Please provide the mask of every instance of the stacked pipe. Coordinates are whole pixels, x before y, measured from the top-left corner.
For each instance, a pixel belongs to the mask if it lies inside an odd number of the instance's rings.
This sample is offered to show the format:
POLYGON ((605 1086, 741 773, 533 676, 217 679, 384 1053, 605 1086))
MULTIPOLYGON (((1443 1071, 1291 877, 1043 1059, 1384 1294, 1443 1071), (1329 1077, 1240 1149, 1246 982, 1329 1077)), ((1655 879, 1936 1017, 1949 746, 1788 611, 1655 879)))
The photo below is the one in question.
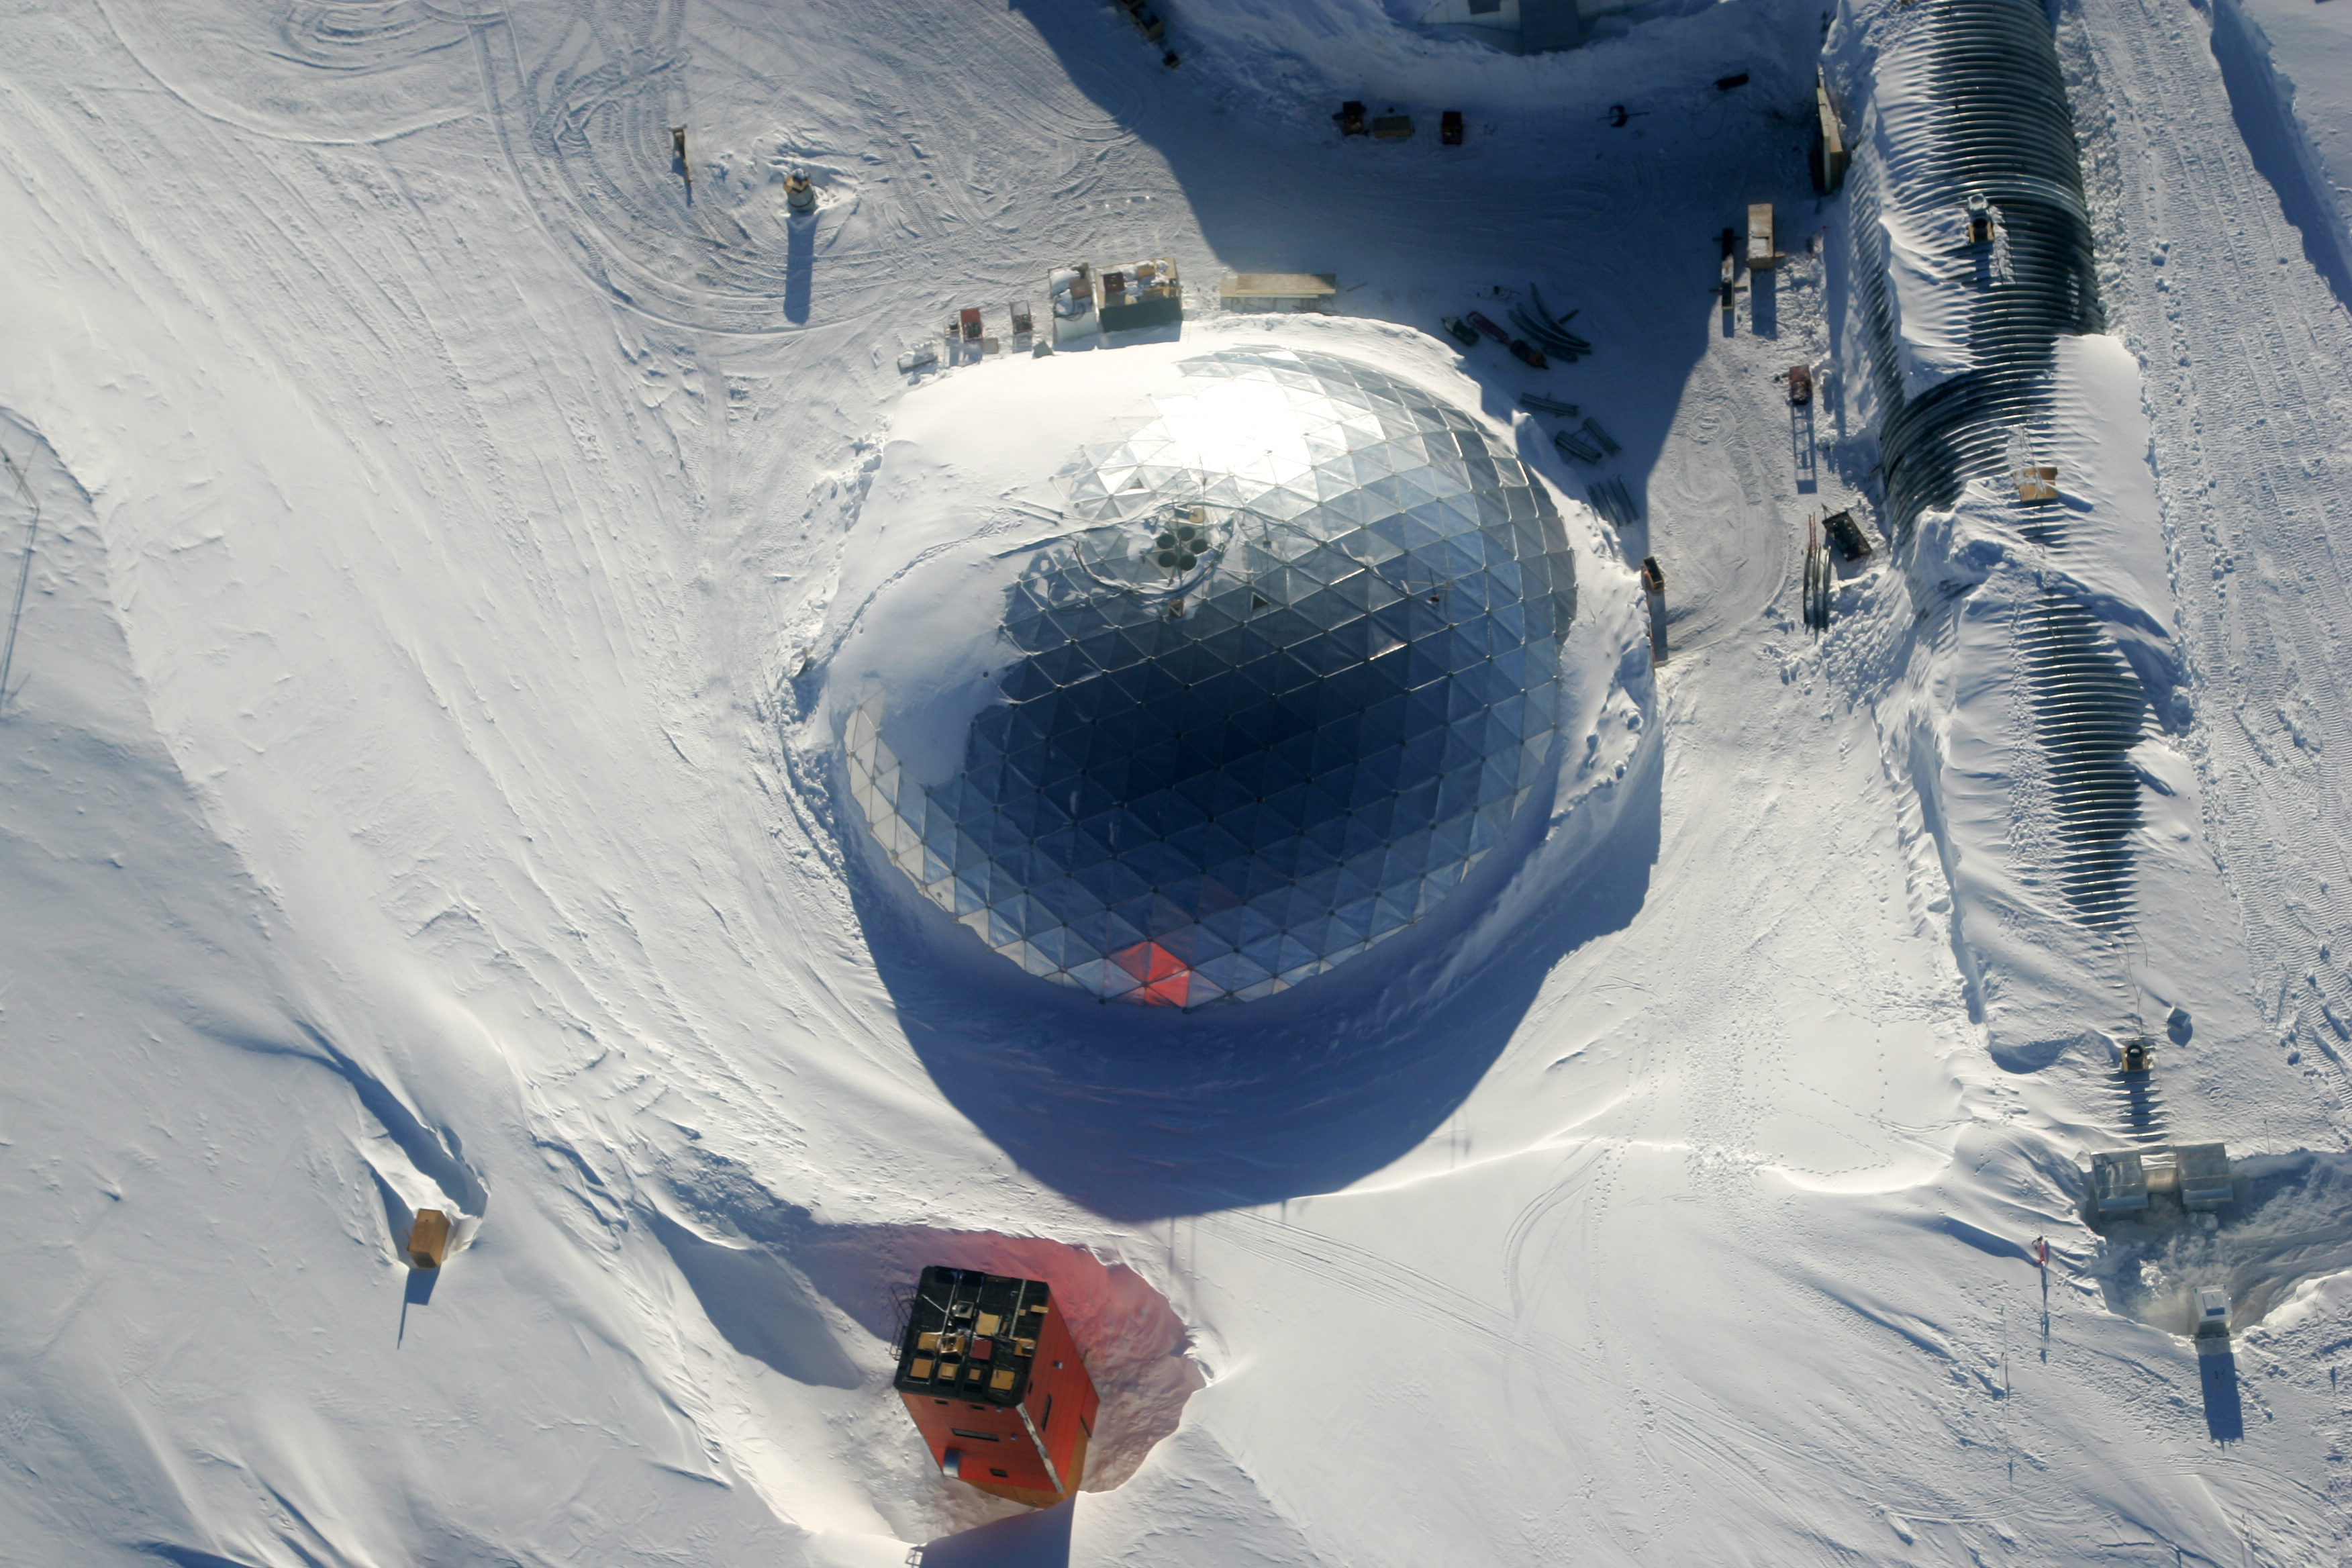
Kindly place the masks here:
POLYGON ((1579 312, 1573 310, 1554 318, 1533 284, 1528 289, 1530 307, 1513 305, 1508 313, 1513 326, 1526 338, 1553 356, 1571 363, 1592 351, 1590 342, 1566 329, 1566 323, 1579 312))
POLYGON ((1592 486, 1590 492, 1591 502, 1619 530, 1630 529, 1640 518, 1640 510, 1622 479, 1612 478, 1592 486))
POLYGON ((1555 432, 1552 442, 1564 458, 1589 465, 1601 463, 1603 455, 1601 450, 1565 432, 1555 432))

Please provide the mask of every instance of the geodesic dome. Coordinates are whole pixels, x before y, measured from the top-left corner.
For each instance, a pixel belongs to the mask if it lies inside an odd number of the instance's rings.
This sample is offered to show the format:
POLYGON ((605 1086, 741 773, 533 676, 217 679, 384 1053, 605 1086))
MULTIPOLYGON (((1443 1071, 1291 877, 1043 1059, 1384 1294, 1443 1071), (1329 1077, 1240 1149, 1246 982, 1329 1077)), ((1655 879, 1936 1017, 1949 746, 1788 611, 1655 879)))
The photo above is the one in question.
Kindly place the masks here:
POLYGON ((1220 351, 1180 363, 1181 380, 1065 468, 1068 531, 1028 552, 1005 595, 988 682, 952 777, 924 784, 908 776, 886 691, 849 713, 845 738, 851 795, 890 859, 937 903, 1029 973, 1105 997, 1182 1005, 1267 996, 1362 952, 1430 913, 1503 837, 1542 775, 1555 729, 1560 647, 1574 612, 1574 565, 1560 519, 1542 486, 1473 418, 1417 386, 1336 355, 1262 347, 1220 351))

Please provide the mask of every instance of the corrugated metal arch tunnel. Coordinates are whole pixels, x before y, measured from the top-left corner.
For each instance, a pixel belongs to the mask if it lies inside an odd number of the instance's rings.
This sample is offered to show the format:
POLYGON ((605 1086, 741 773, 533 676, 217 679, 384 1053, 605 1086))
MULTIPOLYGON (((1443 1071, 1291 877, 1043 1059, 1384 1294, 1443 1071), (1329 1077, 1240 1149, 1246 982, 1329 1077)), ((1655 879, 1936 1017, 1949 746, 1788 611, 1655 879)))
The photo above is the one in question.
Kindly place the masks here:
MULTIPOLYGON (((2004 477, 2011 431, 2047 437, 2057 339, 2103 329, 2089 216, 2073 120, 2050 24, 2042 7, 2026 0, 1942 0, 1889 44, 1879 60, 1880 81, 1908 78, 1905 109, 1887 117, 1885 155, 1858 161, 1850 211, 1872 375, 1883 415, 1878 433, 1886 504, 1896 539, 1907 542, 1920 513, 1953 506, 1970 479, 2004 477), (1908 396, 1891 279, 1888 216, 1925 216, 1964 209, 1973 197, 1986 201, 2000 221, 2000 265, 1967 310, 1967 368, 1908 396)), ((2141 820, 2137 777, 2127 754, 2143 735, 2149 707, 2138 681, 2096 619, 2078 602, 2054 592, 2019 614, 2012 637, 2043 763, 2055 854, 2045 874, 2072 916, 2090 927, 2112 927, 2131 918, 2131 835, 2141 820)), ((2062 503, 2025 504, 2024 533, 2037 544, 2063 551, 2067 513, 2062 503)))

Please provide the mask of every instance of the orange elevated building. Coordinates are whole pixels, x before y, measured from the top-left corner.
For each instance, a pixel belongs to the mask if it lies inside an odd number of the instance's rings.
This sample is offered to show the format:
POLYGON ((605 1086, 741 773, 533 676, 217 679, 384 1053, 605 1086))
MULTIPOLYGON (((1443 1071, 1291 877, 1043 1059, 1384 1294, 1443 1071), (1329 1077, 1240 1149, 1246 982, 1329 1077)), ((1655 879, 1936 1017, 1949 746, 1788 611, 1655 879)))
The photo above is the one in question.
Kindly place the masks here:
POLYGON ((984 1491, 1034 1507, 1050 1507, 1073 1496, 1082 1476, 1099 1401, 1068 1329, 1045 1283, 933 1266, 923 1270, 899 1346, 895 1384, 942 1472, 984 1491))

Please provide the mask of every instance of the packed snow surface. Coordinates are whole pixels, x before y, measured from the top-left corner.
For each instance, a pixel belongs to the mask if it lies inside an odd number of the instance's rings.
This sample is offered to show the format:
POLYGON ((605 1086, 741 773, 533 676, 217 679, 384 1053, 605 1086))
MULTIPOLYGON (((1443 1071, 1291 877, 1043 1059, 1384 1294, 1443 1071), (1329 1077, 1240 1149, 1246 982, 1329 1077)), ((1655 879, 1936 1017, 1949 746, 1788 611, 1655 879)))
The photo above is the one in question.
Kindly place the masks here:
POLYGON ((2347 307, 2352 309, 2352 14, 2327 0, 2300 4, 2294 0, 2219 0, 2212 12, 2213 50, 2230 96, 2231 109, 2257 171, 2277 194, 2284 215, 2299 233, 2301 254, 2347 307))
MULTIPOLYGON (((1806 182, 1814 61, 1864 61, 1916 8, 1730 0, 1560 56, 1514 58, 1418 28, 1423 0, 1171 5, 1172 71, 1115 7, 1083 4, 33 2, 0 21, 0 219, 13 315, 0 343, 1 525, 31 573, 0 726, 0 1539, 26 1563, 2331 1563, 2347 1552, 2346 1050, 2352 1048, 2351 318, 2326 246, 2329 98, 2268 0, 2066 0, 2056 12, 2113 334, 2063 344, 2052 385, 2063 547, 1986 483, 1843 573, 1824 637, 1797 609, 1805 513, 1874 505, 1845 207, 1806 182), (1549 809, 1392 952, 1242 1009, 1105 1008, 940 940, 864 846, 823 697, 834 630, 915 542, 887 537, 891 447, 938 407, 1098 379, 1110 416, 1159 349, 956 364, 919 391, 894 366, 961 306, 1041 300, 1048 266, 1165 254, 1193 286, 1180 348, 1267 342, 1379 359, 1477 409, 1571 503, 1622 479, 1640 514, 1588 531, 1549 809), (1028 1515, 937 1477, 887 1382, 896 1291, 931 1261, 1052 1279, 1106 1395, 1097 1465, 1075 1506, 1028 1515), (2049 791, 2012 626, 2052 594, 2084 607, 2149 699, 2125 934, 2083 926, 2037 878, 2049 791), (2248 1161, 2241 1208, 2217 1224, 2091 1230, 2078 1216, 2084 1160, 2135 1138, 2221 1139, 2248 1161), (1434 335, 1443 314, 1506 315, 1535 285, 1594 351, 1546 372, 1434 335), (1223 269, 1338 271, 1345 320, 1216 317, 1223 269), (1786 259, 1717 310, 1716 233, 1771 200, 1786 259), (1571 466, 1522 392, 1580 404, 1622 451, 1571 466), (459 1216, 447 1267, 412 1276, 398 1250, 419 1207, 459 1216), (1424 120, 1402 144, 1336 137, 1340 97, 1424 120), (1664 565, 1666 662, 1649 668, 1635 562, 1664 565), (2233 1336, 2192 1344, 2179 1306, 2229 1289, 2233 1336), (2153 1082, 2120 1086, 2111 1053, 2132 1033, 2157 1040, 2153 1082), (816 182, 814 220, 787 216, 782 178, 816 182), (1444 149, 1425 121, 1452 107, 1473 134, 1444 149)), ((1901 287, 1931 377, 1954 281, 1924 265, 1901 287)))

